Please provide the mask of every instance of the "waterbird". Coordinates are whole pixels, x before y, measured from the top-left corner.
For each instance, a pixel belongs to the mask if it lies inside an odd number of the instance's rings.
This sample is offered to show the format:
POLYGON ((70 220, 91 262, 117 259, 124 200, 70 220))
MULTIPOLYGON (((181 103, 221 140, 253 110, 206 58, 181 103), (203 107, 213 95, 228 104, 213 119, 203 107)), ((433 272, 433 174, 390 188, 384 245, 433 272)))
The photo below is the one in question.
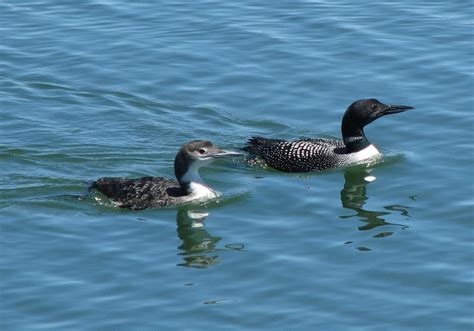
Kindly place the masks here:
POLYGON ((381 155, 378 149, 370 143, 364 133, 364 127, 382 116, 403 112, 414 108, 409 106, 385 104, 375 99, 362 99, 354 102, 348 107, 343 116, 341 127, 343 140, 324 138, 308 138, 291 141, 258 137, 253 137, 249 139, 246 146, 242 149, 250 154, 249 163, 260 163, 285 172, 301 172, 320 171, 357 163, 377 157, 381 155))
POLYGON ((129 179, 121 177, 108 177, 100 178, 92 183, 91 188, 100 192, 112 201, 118 207, 136 210, 151 208, 157 208, 169 206, 179 205, 193 201, 204 201, 218 197, 219 193, 215 191, 203 182, 198 172, 199 168, 207 165, 220 158, 232 157, 243 155, 239 152, 223 150, 213 145, 210 141, 196 140, 182 145, 175 158, 174 165, 174 172, 177 180, 161 177, 144 177, 133 179, 129 179))

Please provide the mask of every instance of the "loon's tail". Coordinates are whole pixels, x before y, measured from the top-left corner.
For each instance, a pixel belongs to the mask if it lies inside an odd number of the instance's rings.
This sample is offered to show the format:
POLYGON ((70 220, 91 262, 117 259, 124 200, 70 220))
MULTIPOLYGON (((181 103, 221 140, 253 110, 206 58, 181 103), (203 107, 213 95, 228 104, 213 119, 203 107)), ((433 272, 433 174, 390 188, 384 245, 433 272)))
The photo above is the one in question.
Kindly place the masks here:
POLYGON ((240 149, 254 155, 258 155, 262 147, 270 146, 274 144, 283 141, 279 139, 273 139, 265 138, 257 136, 254 136, 247 140, 247 145, 240 149))

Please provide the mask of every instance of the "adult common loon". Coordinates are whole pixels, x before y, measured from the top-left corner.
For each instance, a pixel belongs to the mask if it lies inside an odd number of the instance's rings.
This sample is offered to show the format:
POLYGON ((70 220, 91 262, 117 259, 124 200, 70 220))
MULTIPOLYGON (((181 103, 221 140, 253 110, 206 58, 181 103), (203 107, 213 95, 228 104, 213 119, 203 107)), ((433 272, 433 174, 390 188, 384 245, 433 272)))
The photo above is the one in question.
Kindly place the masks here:
POLYGON ((135 179, 130 179, 118 177, 112 178, 103 177, 97 180, 92 183, 91 188, 97 190, 113 201, 118 207, 138 210, 149 208, 156 208, 183 204, 191 201, 198 200, 202 201, 218 197, 218 193, 204 184, 198 173, 199 168, 207 165, 219 158, 243 155, 238 152, 224 150, 215 146, 209 141, 193 141, 186 144, 182 145, 176 156, 174 163, 174 170, 177 180, 160 177, 143 177, 135 179))
POLYGON ((288 172, 300 172, 319 171, 334 168, 359 162, 378 156, 380 153, 375 146, 370 143, 366 137, 363 130, 364 126, 383 116, 402 112, 414 108, 409 106, 383 104, 375 99, 365 99, 356 101, 349 106, 344 114, 341 125, 343 141, 325 138, 303 139, 292 141, 288 141, 277 139, 270 139, 259 137, 252 137, 247 143, 243 150, 249 152, 252 157, 250 161, 259 161, 278 170, 288 172))

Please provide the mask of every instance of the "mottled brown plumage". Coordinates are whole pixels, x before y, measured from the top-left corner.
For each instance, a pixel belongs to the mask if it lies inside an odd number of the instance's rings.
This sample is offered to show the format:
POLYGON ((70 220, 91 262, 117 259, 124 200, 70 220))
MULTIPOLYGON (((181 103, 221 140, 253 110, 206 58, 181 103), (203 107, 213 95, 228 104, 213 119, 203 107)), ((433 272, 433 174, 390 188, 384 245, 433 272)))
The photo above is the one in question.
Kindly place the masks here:
POLYGON ((91 188, 96 189, 114 202, 118 207, 136 210, 151 208, 156 208, 179 204, 189 194, 179 184, 176 180, 160 177, 143 177, 135 179, 119 178, 110 178, 107 177, 99 179, 92 184, 91 188))

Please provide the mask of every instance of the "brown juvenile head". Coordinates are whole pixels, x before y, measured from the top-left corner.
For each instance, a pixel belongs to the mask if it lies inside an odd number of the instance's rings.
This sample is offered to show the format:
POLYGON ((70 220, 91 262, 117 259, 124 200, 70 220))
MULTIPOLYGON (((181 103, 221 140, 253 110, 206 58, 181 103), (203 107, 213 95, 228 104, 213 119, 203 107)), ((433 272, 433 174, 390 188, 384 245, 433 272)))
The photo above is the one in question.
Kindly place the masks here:
POLYGON ((215 146, 209 141, 201 140, 196 141, 192 141, 183 145, 178 152, 175 159, 174 166, 175 175, 181 186, 186 186, 194 179, 198 180, 199 177, 197 170, 201 167, 209 164, 218 158, 225 157, 229 157, 242 155, 241 153, 223 150, 215 146))

